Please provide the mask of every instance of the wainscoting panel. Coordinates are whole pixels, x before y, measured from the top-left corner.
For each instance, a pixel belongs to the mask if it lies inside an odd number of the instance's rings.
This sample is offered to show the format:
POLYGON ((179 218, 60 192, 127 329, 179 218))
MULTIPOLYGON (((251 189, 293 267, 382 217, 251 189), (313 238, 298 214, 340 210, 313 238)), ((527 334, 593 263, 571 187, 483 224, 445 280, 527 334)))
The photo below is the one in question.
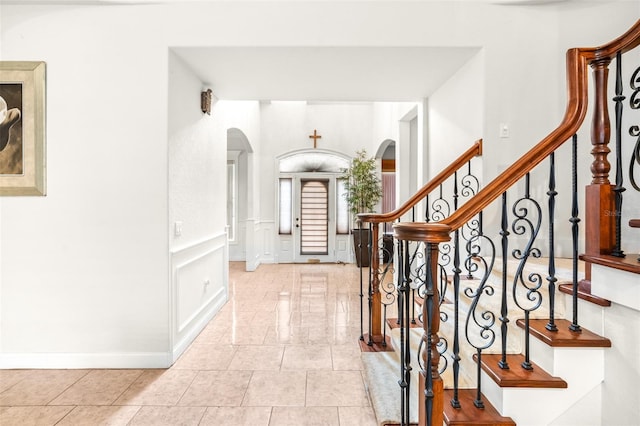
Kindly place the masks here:
POLYGON ((246 261, 246 221, 238 221, 236 241, 229 243, 229 261, 246 261))
POLYGON ((171 252, 171 292, 170 296, 171 326, 171 342, 174 362, 184 351, 228 299, 228 247, 225 232, 171 252))
POLYGON ((275 222, 271 220, 269 221, 262 221, 260 225, 261 232, 262 236, 262 248, 261 263, 275 263, 275 243, 274 239, 275 231, 275 222))

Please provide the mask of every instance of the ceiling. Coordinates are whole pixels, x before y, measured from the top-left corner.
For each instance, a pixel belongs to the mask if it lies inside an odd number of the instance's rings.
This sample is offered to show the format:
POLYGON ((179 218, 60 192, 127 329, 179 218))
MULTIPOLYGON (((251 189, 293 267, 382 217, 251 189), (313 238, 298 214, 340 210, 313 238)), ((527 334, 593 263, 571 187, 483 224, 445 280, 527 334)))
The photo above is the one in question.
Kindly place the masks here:
MULTIPOLYGON (((298 100, 326 102, 418 101, 429 96, 479 51, 478 47, 250 47, 175 47, 171 48, 214 93, 218 99, 242 100, 298 100)), ((0 0, 0 4, 88 4, 99 5, 204 2, 213 0, 0 0)), ((473 0, 504 4, 534 4, 563 1, 558 0, 473 0)))
MULTIPOLYGON (((40 4, 77 5, 84 4, 88 5, 103 4, 156 4, 205 2, 228 1, 274 1, 272 0, 0 0, 0 4, 40 4)), ((532 4, 558 3, 571 0, 466 0, 473 1, 509 5, 532 4)), ((442 1, 440 0, 372 0, 375 1, 442 1)), ((294 2, 298 1, 309 1, 307 0, 278 0, 282 1, 294 2)), ((313 0, 316 1, 337 1, 335 0, 313 0)), ((372 1, 370 0, 348 0, 351 1, 372 1)))
POLYGON ((186 47, 171 49, 213 90, 217 99, 252 100, 358 101, 417 101, 428 96, 448 79, 467 61, 478 52, 478 48, 394 47, 186 47))

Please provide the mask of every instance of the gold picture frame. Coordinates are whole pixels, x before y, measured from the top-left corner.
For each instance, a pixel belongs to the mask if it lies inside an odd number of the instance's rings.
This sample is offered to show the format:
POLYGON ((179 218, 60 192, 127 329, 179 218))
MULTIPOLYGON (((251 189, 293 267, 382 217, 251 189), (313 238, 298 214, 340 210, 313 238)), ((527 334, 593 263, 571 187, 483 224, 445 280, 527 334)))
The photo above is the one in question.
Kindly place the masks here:
POLYGON ((45 120, 46 104, 45 96, 46 82, 46 62, 10 61, 0 61, 0 195, 10 196, 23 195, 46 195, 46 147, 45 134, 46 124, 45 120))

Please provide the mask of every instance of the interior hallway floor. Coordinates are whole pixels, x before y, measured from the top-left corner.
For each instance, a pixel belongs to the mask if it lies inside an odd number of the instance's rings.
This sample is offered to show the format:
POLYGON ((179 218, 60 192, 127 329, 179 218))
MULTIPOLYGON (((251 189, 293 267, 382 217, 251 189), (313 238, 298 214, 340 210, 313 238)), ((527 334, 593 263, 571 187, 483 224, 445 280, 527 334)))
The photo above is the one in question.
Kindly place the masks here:
POLYGON ((253 425, 310 425, 373 426, 376 422, 364 384, 358 339, 360 332, 360 284, 357 267, 349 264, 297 264, 261 265, 256 272, 244 272, 244 263, 231 262, 229 269, 229 300, 173 366, 169 369, 13 370, 0 370, 0 426, 27 425, 253 425))

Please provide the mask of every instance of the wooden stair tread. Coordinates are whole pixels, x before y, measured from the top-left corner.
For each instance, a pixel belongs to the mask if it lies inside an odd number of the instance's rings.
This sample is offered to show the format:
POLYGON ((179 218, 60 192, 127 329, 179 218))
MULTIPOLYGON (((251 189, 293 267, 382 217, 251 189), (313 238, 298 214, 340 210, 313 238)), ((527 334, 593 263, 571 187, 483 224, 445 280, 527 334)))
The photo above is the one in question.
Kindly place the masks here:
MULTIPOLYGON (((550 331, 546 329, 548 319, 534 319, 529 322, 531 335, 534 336, 551 347, 611 347, 611 341, 586 329, 582 328, 582 332, 574 332, 569 329, 571 322, 564 319, 560 319, 555 321, 558 331, 550 331)), ((525 324, 523 319, 518 319, 515 324, 524 329, 525 324)))
POLYGON ((637 274, 640 274, 640 261, 638 261, 638 254, 628 254, 623 258, 621 258, 609 255, 592 255, 584 254, 580 255, 580 259, 584 261, 625 271, 637 274))
POLYGON ((362 352, 395 352, 389 336, 386 336, 385 340, 385 344, 382 344, 382 342, 372 342, 371 346, 367 342, 369 341, 368 334, 365 334, 362 340, 359 340, 359 345, 362 352))
MULTIPOLYGON (((497 365, 501 358, 501 354, 483 354, 481 366, 484 371, 501 387, 551 388, 567 388, 567 383, 559 377, 552 376, 536 364, 532 362, 533 370, 527 370, 521 367, 522 362, 526 359, 523 354, 507 354, 507 362, 510 368, 508 369, 502 369, 497 365)), ((477 354, 473 354, 473 359, 477 362, 477 354)))
MULTIPOLYGON (((399 325, 397 321, 398 319, 396 318, 388 318, 386 321, 389 328, 393 330, 393 329, 400 328, 400 323, 399 325)), ((417 318, 415 320, 415 324, 413 323, 410 324, 410 328, 422 328, 423 326, 422 322, 417 318)))
MULTIPOLYGON (((611 306, 611 302, 608 300, 591 294, 590 291, 590 282, 588 286, 580 285, 578 289, 578 298, 595 304, 600 306, 607 307, 611 306)), ((560 284, 558 287, 559 291, 566 294, 571 295, 573 294, 573 284, 560 284)), ((585 282, 584 279, 581 284, 585 282)))
POLYGON ((497 410, 491 405, 487 399, 483 397, 484 409, 477 408, 474 404, 476 396, 477 389, 459 389, 458 396, 461 408, 457 409, 451 406, 449 402, 453 397, 453 389, 446 389, 444 392, 445 395, 444 412, 445 423, 450 426, 459 425, 499 426, 515 426, 516 424, 511 418, 501 416, 497 410))

